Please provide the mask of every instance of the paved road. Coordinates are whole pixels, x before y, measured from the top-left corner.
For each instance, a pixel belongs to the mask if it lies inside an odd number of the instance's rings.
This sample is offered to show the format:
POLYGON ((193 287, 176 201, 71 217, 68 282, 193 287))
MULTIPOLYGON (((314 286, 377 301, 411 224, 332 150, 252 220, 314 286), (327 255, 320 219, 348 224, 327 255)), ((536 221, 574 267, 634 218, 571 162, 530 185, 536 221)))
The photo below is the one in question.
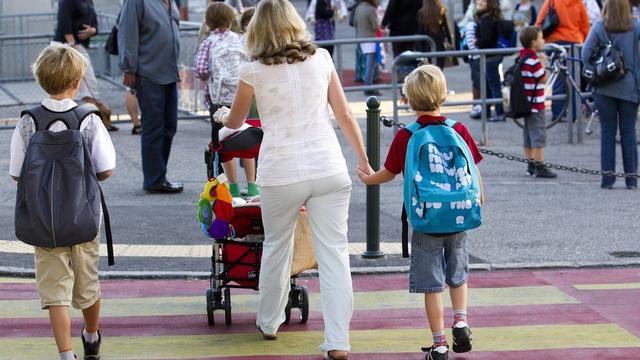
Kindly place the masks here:
MULTIPOLYGON (((640 268, 567 271, 521 271, 473 273, 470 279, 469 319, 474 335, 474 351, 463 355, 452 354, 451 359, 546 359, 609 359, 628 360, 640 358, 640 312, 635 300, 640 296, 640 268)), ((318 280, 313 278, 301 280, 311 291, 311 311, 308 323, 283 325, 275 342, 264 342, 255 330, 255 291, 232 290, 233 325, 225 326, 222 313, 216 314, 216 327, 207 327, 203 292, 207 285, 205 281, 191 280, 112 280, 103 282, 103 316, 101 326, 104 337, 103 359, 257 359, 321 359, 317 347, 321 341, 323 328, 318 293, 318 280)), ((407 293, 407 275, 371 275, 354 277, 355 310, 351 326, 352 359, 424 359, 419 347, 429 345, 430 337, 426 324, 421 296, 407 293)), ((54 359, 56 350, 49 331, 47 313, 40 310, 34 283, 30 280, 0 279, 0 359, 54 359)), ((78 312, 73 312, 74 336, 82 328, 78 312)), ((81 346, 77 340, 73 345, 81 351, 81 346)), ((452 317, 447 308, 446 317, 452 317)))

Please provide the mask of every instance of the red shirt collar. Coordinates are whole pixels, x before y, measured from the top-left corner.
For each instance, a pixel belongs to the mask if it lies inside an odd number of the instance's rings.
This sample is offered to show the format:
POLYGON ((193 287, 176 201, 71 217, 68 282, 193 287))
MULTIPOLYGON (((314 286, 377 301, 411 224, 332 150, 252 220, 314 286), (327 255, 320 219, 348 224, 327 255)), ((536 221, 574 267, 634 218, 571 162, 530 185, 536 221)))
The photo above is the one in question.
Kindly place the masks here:
POLYGON ((436 123, 441 123, 445 121, 447 117, 441 116, 421 115, 417 120, 418 123, 422 125, 426 125, 436 123))
POLYGON ((532 56, 537 56, 536 52, 534 50, 527 48, 523 48, 522 50, 521 48, 519 55, 522 56, 529 54, 534 55, 532 56))

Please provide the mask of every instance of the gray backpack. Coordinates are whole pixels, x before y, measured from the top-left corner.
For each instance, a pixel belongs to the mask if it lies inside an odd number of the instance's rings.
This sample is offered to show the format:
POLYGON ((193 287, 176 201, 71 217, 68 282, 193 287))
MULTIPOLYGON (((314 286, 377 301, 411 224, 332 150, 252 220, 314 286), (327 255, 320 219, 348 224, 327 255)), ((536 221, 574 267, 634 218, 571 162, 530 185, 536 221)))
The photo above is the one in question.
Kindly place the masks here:
POLYGON ((109 266, 114 264, 109 216, 95 172, 89 147, 79 129, 84 119, 92 114, 101 115, 95 107, 87 104, 73 108, 65 112, 54 112, 41 105, 22 112, 21 117, 28 114, 35 123, 35 131, 29 140, 17 188, 15 219, 15 229, 17 238, 30 245, 49 248, 68 247, 91 241, 96 237, 100 230, 100 209, 101 203, 104 214, 109 266), (58 121, 62 121, 68 130, 53 132, 48 130, 51 125, 58 121))

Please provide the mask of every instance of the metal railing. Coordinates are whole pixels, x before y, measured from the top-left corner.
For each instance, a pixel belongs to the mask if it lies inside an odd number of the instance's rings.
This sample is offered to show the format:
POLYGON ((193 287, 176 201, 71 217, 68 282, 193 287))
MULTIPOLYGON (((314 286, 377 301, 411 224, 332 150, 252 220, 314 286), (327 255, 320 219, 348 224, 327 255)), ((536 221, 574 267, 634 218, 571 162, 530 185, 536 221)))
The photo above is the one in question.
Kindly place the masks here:
MULTIPOLYGON (((430 49, 435 49, 436 45, 433 39, 427 35, 412 35, 408 36, 383 37, 367 38, 362 38, 340 39, 315 41, 315 44, 319 46, 334 46, 334 59, 336 66, 336 70, 342 83, 343 81, 344 70, 343 61, 343 47, 347 45, 359 45, 365 43, 384 43, 407 42, 428 42, 430 49)), ((381 85, 376 85, 354 86, 344 87, 344 92, 357 91, 380 90, 391 89, 390 84, 383 84, 381 85)))
MULTIPOLYGON (((502 103, 502 98, 487 98, 487 82, 482 80, 486 78, 486 66, 488 57, 495 57, 509 55, 519 52, 521 48, 506 48, 502 49, 490 49, 455 51, 445 51, 421 53, 417 52, 408 54, 402 54, 394 59, 391 70, 392 76, 391 86, 393 105, 393 116, 394 120, 398 120, 398 111, 404 109, 409 109, 409 106, 403 106, 398 103, 399 99, 399 92, 402 85, 398 83, 398 67, 411 61, 452 56, 457 57, 473 55, 479 56, 480 66, 480 99, 476 100, 462 101, 446 101, 442 106, 481 105, 482 109, 481 116, 482 131, 481 144, 488 145, 489 141, 487 117, 487 105, 493 105, 502 103)), ((581 114, 579 110, 574 115, 574 106, 567 106, 567 119, 577 118, 576 122, 578 129, 578 143, 582 143, 582 122, 580 118, 581 114)), ((572 104, 573 102, 574 92, 567 89, 566 95, 556 95, 545 98, 548 100, 565 100, 572 104)), ((571 74, 578 85, 580 84, 579 67, 574 65, 572 61, 567 65, 571 74)), ((568 143, 573 143, 574 134, 573 121, 567 121, 569 133, 568 143)), ((579 48, 574 46, 569 46, 569 56, 573 58, 579 48)), ((583 95, 589 95, 587 92, 583 95)))

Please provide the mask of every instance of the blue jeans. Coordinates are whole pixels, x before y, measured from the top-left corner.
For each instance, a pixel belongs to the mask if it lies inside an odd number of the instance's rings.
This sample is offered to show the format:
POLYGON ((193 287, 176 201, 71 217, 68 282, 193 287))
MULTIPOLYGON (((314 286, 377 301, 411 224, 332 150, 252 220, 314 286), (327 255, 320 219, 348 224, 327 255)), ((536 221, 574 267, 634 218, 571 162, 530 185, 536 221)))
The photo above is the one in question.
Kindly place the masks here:
POLYGON ((161 85, 139 76, 136 82, 136 91, 141 113, 141 123, 142 127, 141 138, 142 167, 144 180, 143 187, 148 188, 152 186, 161 184, 166 181, 167 165, 171 149, 172 140, 177 130, 177 83, 161 85))
POLYGON ((445 289, 445 284, 455 288, 461 286, 467 281, 469 260, 467 248, 467 237, 466 232, 462 232, 440 237, 433 236, 415 231, 413 231, 411 239, 411 256, 409 280, 411 293, 439 293, 445 289))
POLYGON ((366 60, 365 67, 365 80, 364 78, 365 85, 372 85, 374 81, 375 72, 375 68, 377 65, 377 55, 375 52, 373 53, 364 54, 366 60))
MULTIPOLYGON (((500 99, 502 98, 501 87, 501 83, 499 71, 499 67, 503 58, 499 57, 495 59, 488 58, 486 64, 486 77, 488 94, 489 98, 495 98, 500 99)), ((502 102, 495 105, 496 116, 503 116, 504 112, 502 102)), ((489 109, 487 109, 487 114, 490 115, 489 109)))
MULTIPOLYGON (((625 173, 637 173, 638 169, 638 155, 636 134, 635 130, 637 114, 639 105, 640 104, 594 93, 593 97, 599 114, 601 126, 601 170, 606 171, 615 171, 615 137, 619 127, 620 131, 623 166, 625 173)), ((611 185, 615 182, 616 178, 612 176, 603 176, 602 181, 602 185, 611 185)), ((625 178, 626 186, 637 186, 637 179, 631 178, 625 178)))

